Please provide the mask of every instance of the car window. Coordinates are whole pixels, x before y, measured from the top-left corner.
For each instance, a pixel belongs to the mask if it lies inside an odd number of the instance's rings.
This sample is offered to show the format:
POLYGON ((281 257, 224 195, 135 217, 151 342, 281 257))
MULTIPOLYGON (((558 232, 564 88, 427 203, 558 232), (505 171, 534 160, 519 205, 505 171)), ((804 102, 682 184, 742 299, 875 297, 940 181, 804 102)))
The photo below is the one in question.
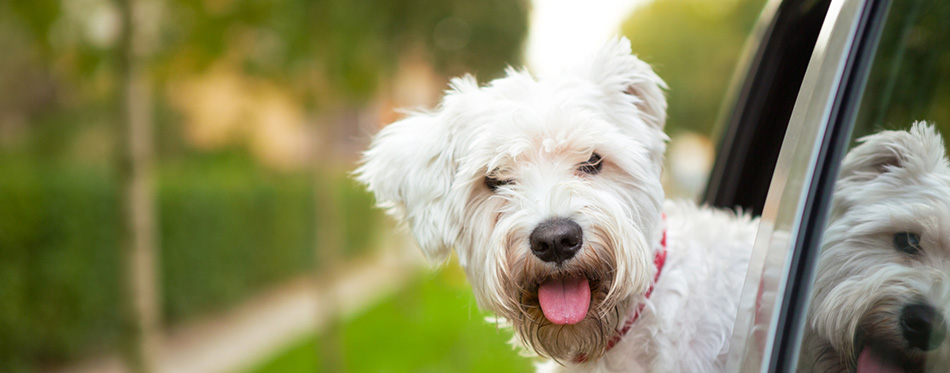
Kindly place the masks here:
POLYGON ((866 17, 873 13, 869 7, 874 1, 841 0, 830 2, 796 99, 771 180, 740 302, 727 360, 727 371, 758 371, 774 368, 771 357, 776 350, 776 341, 782 341, 784 328, 778 326, 783 320, 783 307, 789 288, 794 288, 798 274, 789 274, 798 268, 795 247, 804 242, 797 234, 803 226, 808 227, 810 222, 805 212, 814 207, 811 191, 813 184, 821 180, 822 172, 815 167, 823 164, 834 138, 836 117, 844 91, 849 88, 857 49, 863 45, 860 30, 867 29, 866 17), (789 287, 788 278, 794 279, 789 287))
POLYGON ((950 2, 931 0, 890 1, 870 63, 864 89, 860 93, 848 149, 840 165, 815 271, 808 300, 797 370, 805 372, 950 372, 950 346, 946 321, 950 311, 950 170, 947 163, 945 140, 950 131, 950 21, 950 2))

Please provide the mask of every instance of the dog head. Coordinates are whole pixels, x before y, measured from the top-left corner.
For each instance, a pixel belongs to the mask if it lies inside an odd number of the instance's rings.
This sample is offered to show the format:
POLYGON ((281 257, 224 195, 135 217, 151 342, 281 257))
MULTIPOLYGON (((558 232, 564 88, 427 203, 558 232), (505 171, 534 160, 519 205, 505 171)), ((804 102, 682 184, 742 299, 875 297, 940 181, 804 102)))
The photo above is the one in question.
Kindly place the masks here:
POLYGON ((437 109, 419 113, 385 127, 374 139, 356 173, 393 217, 407 224, 427 259, 442 262, 454 247, 480 307, 508 320, 525 346, 542 355, 567 360, 582 354, 593 358, 601 355, 612 333, 637 297, 649 288, 654 274, 653 255, 661 234, 659 224, 663 193, 660 182, 661 164, 667 138, 662 131, 665 120, 664 84, 648 65, 630 54, 629 40, 621 39, 609 43, 585 62, 565 70, 562 74, 536 79, 524 71, 509 70, 506 76, 481 87, 471 76, 456 78, 437 109))
POLYGON ((835 191, 831 221, 825 233, 823 250, 820 254, 809 323, 813 336, 806 339, 806 348, 814 349, 818 360, 815 371, 884 371, 893 372, 946 371, 950 349, 946 340, 947 330, 946 320, 950 298, 950 173, 941 136, 929 124, 917 123, 908 131, 886 131, 863 138, 861 144, 850 151, 844 160, 835 191))

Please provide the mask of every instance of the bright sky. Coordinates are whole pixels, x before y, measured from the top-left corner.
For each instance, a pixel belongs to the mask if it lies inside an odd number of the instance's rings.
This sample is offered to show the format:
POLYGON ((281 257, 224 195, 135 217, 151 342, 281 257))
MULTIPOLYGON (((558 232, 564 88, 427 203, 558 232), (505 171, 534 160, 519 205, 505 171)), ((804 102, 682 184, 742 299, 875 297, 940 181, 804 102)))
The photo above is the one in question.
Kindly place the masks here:
POLYGON ((555 73, 567 62, 573 61, 596 48, 609 38, 619 33, 620 24, 636 6, 652 0, 532 0, 532 12, 530 20, 530 27, 526 49, 526 60, 531 71, 537 74, 555 73))

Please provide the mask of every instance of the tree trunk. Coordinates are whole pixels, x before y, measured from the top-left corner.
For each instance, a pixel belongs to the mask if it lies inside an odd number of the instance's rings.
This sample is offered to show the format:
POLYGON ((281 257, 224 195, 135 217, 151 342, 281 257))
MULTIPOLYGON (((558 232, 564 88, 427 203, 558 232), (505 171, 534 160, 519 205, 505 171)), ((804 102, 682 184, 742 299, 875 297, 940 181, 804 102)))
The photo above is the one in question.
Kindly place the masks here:
POLYGON ((118 52, 118 78, 119 90, 117 128, 118 182, 120 193, 119 203, 121 210, 118 231, 124 277, 122 335, 122 355, 129 370, 135 372, 149 372, 154 370, 159 326, 158 288, 156 278, 156 244, 154 224, 151 120, 149 87, 142 68, 143 53, 142 38, 136 27, 136 0, 116 0, 121 17, 122 31, 118 52))
MULTIPOLYGON (((317 263, 316 270, 318 274, 316 278, 326 284, 332 284, 334 278, 340 275, 338 268, 341 262, 343 240, 341 233, 343 229, 340 218, 340 207, 336 199, 338 191, 337 163, 334 148, 335 127, 333 122, 313 125, 315 144, 313 172, 314 176, 315 228, 316 237, 315 246, 317 263)), ((328 286, 324 299, 323 311, 329 317, 318 343, 316 353, 320 356, 321 370, 327 372, 340 372, 345 370, 344 350, 342 344, 342 333, 339 316, 338 297, 333 286, 328 286)), ((335 117, 329 116, 333 121, 335 117)))

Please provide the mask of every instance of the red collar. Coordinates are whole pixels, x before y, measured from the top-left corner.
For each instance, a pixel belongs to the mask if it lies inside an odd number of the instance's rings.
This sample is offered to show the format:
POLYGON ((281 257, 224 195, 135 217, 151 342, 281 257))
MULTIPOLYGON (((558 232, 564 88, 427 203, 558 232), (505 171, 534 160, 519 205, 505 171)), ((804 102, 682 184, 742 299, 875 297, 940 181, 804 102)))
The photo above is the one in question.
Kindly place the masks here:
MULTIPOLYGON (((646 303, 640 303, 636 308, 634 312, 627 320, 621 329, 617 330, 608 342, 606 347, 605 352, 610 350, 623 338, 637 320, 645 307, 646 303)), ((657 251, 654 258, 654 263, 657 268, 653 283, 654 284, 658 281, 666 260, 667 251, 666 230, 664 227, 660 243, 660 247, 657 251)), ((584 353, 574 359, 574 363, 582 363, 587 361, 587 357, 584 353)), ((649 298, 652 293, 654 285, 651 285, 645 293, 644 296, 645 299, 649 298)), ((662 218, 665 222, 665 213, 662 218)))

